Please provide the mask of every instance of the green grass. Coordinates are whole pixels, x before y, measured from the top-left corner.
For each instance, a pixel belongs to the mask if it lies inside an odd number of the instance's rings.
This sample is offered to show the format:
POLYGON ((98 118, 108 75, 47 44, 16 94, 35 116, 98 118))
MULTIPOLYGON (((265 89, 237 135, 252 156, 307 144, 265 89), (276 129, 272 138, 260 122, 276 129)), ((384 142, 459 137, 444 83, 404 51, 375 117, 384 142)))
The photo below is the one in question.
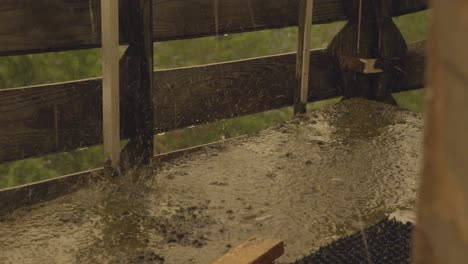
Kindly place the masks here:
POLYGON ((418 89, 420 90, 416 90, 404 92, 396 94, 393 95, 397 102, 399 106, 410 110, 416 112, 424 112, 424 94, 425 90, 423 89, 418 89))

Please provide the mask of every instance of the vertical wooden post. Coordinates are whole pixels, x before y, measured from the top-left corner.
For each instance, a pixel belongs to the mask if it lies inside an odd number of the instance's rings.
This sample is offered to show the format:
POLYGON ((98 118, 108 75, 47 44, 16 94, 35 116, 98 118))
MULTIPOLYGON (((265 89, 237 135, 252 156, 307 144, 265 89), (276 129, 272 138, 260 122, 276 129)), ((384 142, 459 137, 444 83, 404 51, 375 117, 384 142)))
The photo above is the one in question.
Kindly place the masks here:
POLYGON ((415 264, 441 264, 468 263, 468 104, 468 21, 465 16, 468 9, 468 2, 464 0, 433 0, 431 35, 429 35, 427 108, 425 130, 425 146, 424 169, 422 183, 419 198, 418 218, 414 235, 413 259, 415 264))
POLYGON ((308 98, 309 78, 310 60, 311 38, 311 33, 313 10, 313 0, 301 0, 300 3, 299 10, 298 47, 296 63, 296 76, 299 81, 299 86, 296 90, 295 96, 294 113, 297 114, 306 112, 308 98))
POLYGON ((122 91, 125 95, 126 100, 123 104, 125 110, 122 119, 125 124, 127 134, 130 135, 130 139, 124 151, 127 160, 131 166, 136 166, 150 163, 153 156, 154 130, 154 125, 152 98, 153 74, 153 51, 152 18, 153 14, 152 0, 123 0, 121 3, 121 8, 126 11, 122 15, 121 21, 123 34, 129 45, 121 61, 123 71, 121 71, 122 80, 122 91))
MULTIPOLYGON (((379 70, 378 69, 366 68, 374 63, 381 64, 387 58, 397 59, 405 56, 407 51, 407 47, 402 35, 394 23, 390 14, 392 4, 391 0, 347 0, 343 2, 344 11, 349 20, 343 29, 337 34, 328 47, 327 51, 330 56, 335 62, 339 71, 341 72, 341 81, 345 100, 346 98, 360 97, 392 104, 396 104, 390 93, 390 89, 397 81, 400 77, 398 67, 388 66, 379 70)), ((385 65, 373 65, 379 68, 385 65)))
POLYGON ((119 83, 119 24, 118 1, 112 0, 101 0, 102 35, 103 72, 103 126, 104 148, 104 152, 106 164, 110 165, 114 168, 118 167, 120 160, 120 128, 119 83))

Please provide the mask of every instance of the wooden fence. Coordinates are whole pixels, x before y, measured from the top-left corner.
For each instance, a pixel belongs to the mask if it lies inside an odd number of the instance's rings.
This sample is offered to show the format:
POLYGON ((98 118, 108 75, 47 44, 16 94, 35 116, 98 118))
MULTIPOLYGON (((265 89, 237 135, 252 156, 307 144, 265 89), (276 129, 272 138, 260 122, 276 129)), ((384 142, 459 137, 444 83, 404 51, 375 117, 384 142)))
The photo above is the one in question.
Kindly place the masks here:
MULTIPOLYGON (((120 26, 120 43, 131 45, 121 60, 121 137, 133 139, 143 130, 149 130, 152 134, 293 105, 295 89, 299 85, 296 76, 296 54, 292 53, 223 63, 156 71, 150 76, 143 77, 153 79, 151 87, 145 87, 146 82, 137 80, 146 73, 138 73, 134 80, 134 69, 152 62, 152 53, 142 47, 149 42, 191 38, 297 26, 299 13, 298 9, 300 0, 175 0, 171 1, 159 0, 121 0, 120 26), (151 20, 134 11, 136 2, 150 2, 152 9, 151 20), (151 125, 141 118, 149 116, 147 111, 151 111, 151 125), (142 101, 146 95, 151 95, 147 102, 142 101), (142 35, 131 32, 147 32, 142 35)), ((102 144, 102 82, 100 78, 0 90, 0 162, 6 162, 102 144)), ((14 55, 101 47, 101 19, 100 0, 5 0, 0 6, 0 56, 14 55)), ((327 49, 311 51, 311 58, 308 102, 346 95, 347 88, 343 81, 349 70, 344 67, 345 61, 337 60, 336 50, 332 45, 327 49)), ((408 49, 397 55, 399 78, 391 83, 390 92, 399 92, 424 87, 424 73, 425 69, 424 42, 408 44, 408 49)), ((345 20, 352 25, 358 0, 314 0, 313 25, 345 20)), ((391 17, 427 9, 427 0, 388 0, 383 12, 391 17)), ((372 29, 364 28, 363 35, 382 25, 379 16, 369 9, 364 8, 366 22, 375 23, 372 29)), ((364 81, 374 78, 360 73, 358 68, 356 75, 364 81)), ((354 35, 352 27, 346 26, 343 34, 354 35)), ((383 57, 379 62, 383 68, 388 61, 383 57)), ((335 38, 335 43, 346 40, 345 36, 335 38)), ((362 42, 364 47, 370 47, 371 40, 362 42)), ((364 7, 372 5, 368 0, 364 0, 364 7)), ((369 53, 366 57, 376 57, 369 53)))

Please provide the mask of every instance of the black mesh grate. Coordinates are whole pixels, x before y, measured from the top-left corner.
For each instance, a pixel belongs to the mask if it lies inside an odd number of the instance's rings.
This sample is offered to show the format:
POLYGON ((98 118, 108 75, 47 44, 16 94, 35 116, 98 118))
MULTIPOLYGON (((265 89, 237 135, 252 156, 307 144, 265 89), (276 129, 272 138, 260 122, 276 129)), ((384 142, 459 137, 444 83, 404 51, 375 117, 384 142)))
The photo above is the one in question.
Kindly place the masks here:
POLYGON ((368 251, 364 242, 362 232, 359 232, 348 237, 343 238, 327 246, 321 248, 313 254, 295 262, 294 264, 356 264, 365 264, 369 263, 376 264, 410 264, 410 248, 411 234, 413 226, 411 223, 404 224, 395 220, 390 220, 386 219, 364 230, 368 251))

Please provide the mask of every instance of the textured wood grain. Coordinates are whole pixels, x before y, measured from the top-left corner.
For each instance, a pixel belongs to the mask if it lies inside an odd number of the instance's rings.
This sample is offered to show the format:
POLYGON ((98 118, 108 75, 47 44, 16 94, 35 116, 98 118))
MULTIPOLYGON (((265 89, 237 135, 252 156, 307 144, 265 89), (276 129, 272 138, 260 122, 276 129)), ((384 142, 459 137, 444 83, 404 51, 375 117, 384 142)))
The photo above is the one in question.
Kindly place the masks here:
MULTIPOLYGON (((304 56, 303 57, 304 47, 303 49, 304 42, 305 25, 306 9, 306 0, 300 0, 299 10, 298 15, 298 37, 297 42, 296 65, 296 79, 299 81, 302 77, 303 62, 304 56)), ((294 105, 293 112, 295 115, 299 113, 305 113, 307 109, 306 110, 306 105, 301 103, 301 87, 297 86, 294 92, 294 105)))
POLYGON ((426 41, 418 41, 408 45, 408 52, 407 56, 403 59, 401 67, 401 77, 393 88, 392 92, 400 92, 417 89, 424 88, 426 85, 426 41))
POLYGON ((305 113, 307 108, 308 86, 310 59, 310 54, 311 34, 313 7, 313 0, 301 0, 299 13, 298 40, 298 46, 296 60, 296 78, 300 83, 298 87, 296 88, 294 96, 294 114, 305 113))
POLYGON ((267 239, 251 238, 240 245, 232 249, 222 257, 214 261, 212 264, 270 264, 280 257, 284 254, 284 245, 283 241, 279 240, 267 239))
POLYGON ((102 168, 86 171, 64 176, 52 179, 6 189, 0 190, 0 216, 6 215, 12 211, 24 207, 34 205, 38 203, 49 201, 74 192, 100 179, 103 172, 102 168))
MULTIPOLYGON (((156 71, 153 78, 157 81, 153 82, 154 126, 155 132, 161 132, 279 108, 294 105, 294 88, 298 86, 296 75, 296 53, 286 54, 239 61, 193 67, 156 71)), ((100 78, 81 81, 12 89, 0 90, 0 150, 0 161, 8 161, 75 149, 102 143, 102 86, 100 78)), ((309 86, 309 102, 323 100, 341 95, 339 79, 328 57, 323 50, 311 51, 311 62, 309 86)), ((399 84, 395 86, 394 92, 420 88, 424 87, 424 46, 420 43, 410 45, 409 55, 405 60, 403 70, 406 75, 399 84)), ((122 122, 121 138, 129 138, 128 123, 122 122)), ((130 116, 129 109, 122 108, 121 117, 130 116)), ((120 105, 128 105, 128 98, 122 97, 120 105)))
POLYGON ((102 143, 102 86, 100 78, 81 81, 13 89, 0 90, 0 147, 0 161, 8 161, 57 152, 75 149, 82 147, 102 143))
POLYGON ((120 95, 119 56, 119 8, 118 3, 114 0, 101 0, 102 12, 102 48, 103 98, 103 126, 104 148, 104 157, 105 163, 117 169, 120 163, 120 95))
MULTIPOLYGON (((27 206, 29 206, 44 202, 50 201, 57 198, 74 192, 91 184, 93 184, 104 179, 105 172, 104 168, 97 168, 95 169, 76 173, 52 179, 4 189, 0 189, 0 217, 7 214, 12 211, 27 206)), ((181 157, 195 153, 203 149, 215 147, 219 145, 228 143, 245 137, 244 135, 239 137, 231 138, 224 140, 201 145, 156 155, 153 159, 156 166, 162 166, 166 163, 170 163, 181 157)))
POLYGON ((152 20, 153 15, 152 11, 152 0, 135 0, 130 2, 126 2, 120 7, 126 10, 130 10, 121 17, 122 30, 125 37, 128 41, 129 45, 121 61, 122 68, 120 73, 121 77, 121 83, 126 105, 121 106, 128 110, 129 115, 123 116, 122 121, 126 126, 130 138, 123 152, 123 158, 132 166, 137 166, 143 164, 148 164, 153 156, 154 137, 152 100, 153 64, 152 20))
MULTIPOLYGON (((169 1, 157 0, 156 5, 161 5, 155 9, 155 24, 156 40, 165 40, 180 39, 190 37, 208 36, 217 34, 225 34, 250 31, 264 29, 280 28, 298 25, 298 9, 300 0, 277 0, 273 1, 265 0, 218 0, 218 8, 215 12, 215 1, 211 0, 177 0, 169 1), (179 17, 184 17, 184 22, 180 21, 179 17), (214 22, 217 21, 218 25, 214 22)), ((319 24, 332 22, 346 19, 342 7, 341 0, 315 0, 314 11, 314 24, 319 24)))
POLYGON ((2 0, 0 6, 0 55, 6 55, 63 50, 96 47, 100 46, 101 37, 100 4, 100 0, 2 0))
POLYGON ((390 13, 393 16, 397 16, 416 12, 424 10, 428 8, 429 6, 429 0, 390 0, 391 4, 390 13))
MULTIPOLYGON (((29 53, 78 49, 96 47, 100 47, 101 43, 100 12, 100 0, 3 0, 0 7, 0 56, 29 53)), ((217 10, 213 0, 153 0, 153 33, 155 41, 163 41, 233 33, 293 26, 297 26, 299 0, 219 0, 217 10)), ((314 24, 327 23, 337 21, 346 20, 341 0, 314 0, 314 24)), ((400 0, 393 1, 391 14, 395 16, 422 10, 427 8, 427 0, 400 0)), ((125 37, 121 37, 121 43, 126 43, 125 37)))
POLYGON ((344 84, 344 98, 360 97, 392 104, 397 104, 390 93, 395 84, 399 79, 395 70, 385 71, 379 75, 371 74, 363 74, 350 69, 356 65, 351 65, 357 62, 358 67, 363 67, 357 58, 400 58, 407 55, 407 46, 403 37, 391 18, 392 0, 381 0, 377 1, 365 0, 348 0, 346 3, 346 13, 351 19, 339 33, 337 34, 328 47, 329 53, 340 66, 342 73, 341 77, 344 84))
POLYGON ((423 175, 419 192, 418 217, 415 229, 412 261, 416 264, 462 264, 467 263, 468 257, 468 119, 468 52, 467 48, 468 40, 468 22, 466 15, 468 8, 468 2, 463 0, 455 0, 449 1, 435 0, 431 2, 434 7, 428 46, 428 90, 426 99, 425 140, 423 175))
MULTIPOLYGON (((153 102, 155 106, 155 130, 159 132, 211 122, 223 119, 246 115, 293 105, 294 101, 294 89, 299 85, 296 76, 296 53, 225 63, 163 71, 159 71, 156 75, 153 102)), ((331 62, 323 50, 316 50, 311 53, 311 60, 309 86, 309 101, 314 101, 326 99, 340 95, 336 75, 332 68, 331 62)))
MULTIPOLYGON (((223 119, 265 111, 293 104, 293 88, 298 84, 295 75, 295 53, 254 59, 195 67, 160 71, 154 72, 153 96, 155 123, 155 131, 160 132, 223 119)), ((0 147, 0 161, 8 161, 75 149, 102 143, 102 86, 100 78, 89 80, 13 89, 0 90, 0 147)), ((310 101, 324 99, 339 95, 333 72, 328 71, 329 62, 322 51, 314 51, 311 59, 317 63, 312 67, 310 101)), ((128 123, 122 122, 121 137, 129 138, 128 123)), ((130 116, 131 109, 122 108, 121 117, 130 116)), ((122 97, 120 105, 128 105, 128 98, 122 97)))

